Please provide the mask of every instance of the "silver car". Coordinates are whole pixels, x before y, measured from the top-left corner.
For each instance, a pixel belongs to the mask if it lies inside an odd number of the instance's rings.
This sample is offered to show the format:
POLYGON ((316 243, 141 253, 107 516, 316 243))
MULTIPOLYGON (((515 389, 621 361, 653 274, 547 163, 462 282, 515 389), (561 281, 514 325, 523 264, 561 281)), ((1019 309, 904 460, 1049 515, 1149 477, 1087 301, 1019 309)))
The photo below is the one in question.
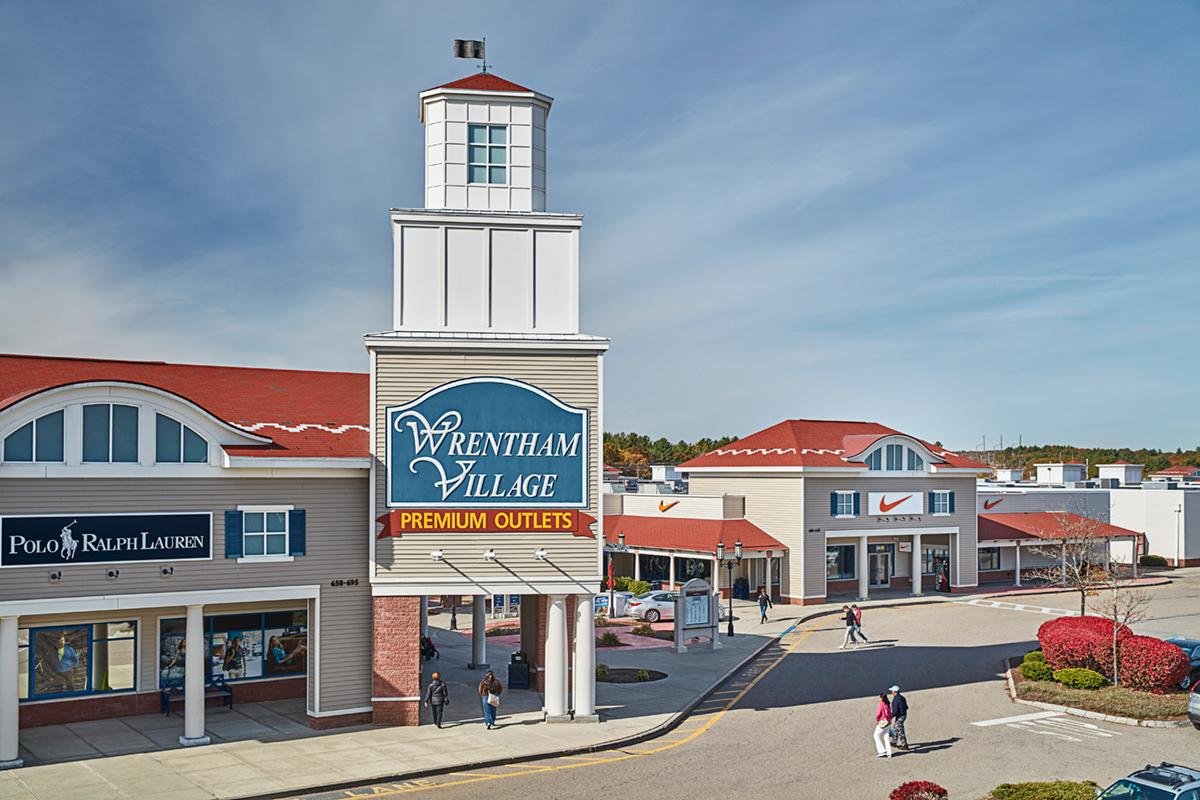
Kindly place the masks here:
POLYGON ((677 593, 666 591, 651 591, 630 599, 626 606, 626 612, 629 616, 652 623, 662 620, 673 620, 677 593))
POLYGON ((1164 762, 1157 766, 1149 765, 1116 782, 1097 796, 1101 800, 1200 800, 1200 771, 1164 762))

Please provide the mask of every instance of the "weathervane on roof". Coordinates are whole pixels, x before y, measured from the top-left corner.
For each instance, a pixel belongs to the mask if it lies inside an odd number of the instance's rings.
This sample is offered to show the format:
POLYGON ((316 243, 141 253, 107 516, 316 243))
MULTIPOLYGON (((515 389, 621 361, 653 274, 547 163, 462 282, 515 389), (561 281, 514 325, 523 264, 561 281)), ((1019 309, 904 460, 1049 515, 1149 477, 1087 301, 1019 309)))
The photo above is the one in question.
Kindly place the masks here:
POLYGON ((467 40, 457 39, 453 40, 453 54, 455 58, 475 59, 481 61, 481 68, 482 72, 486 73, 488 68, 485 51, 486 37, 479 40, 467 40))

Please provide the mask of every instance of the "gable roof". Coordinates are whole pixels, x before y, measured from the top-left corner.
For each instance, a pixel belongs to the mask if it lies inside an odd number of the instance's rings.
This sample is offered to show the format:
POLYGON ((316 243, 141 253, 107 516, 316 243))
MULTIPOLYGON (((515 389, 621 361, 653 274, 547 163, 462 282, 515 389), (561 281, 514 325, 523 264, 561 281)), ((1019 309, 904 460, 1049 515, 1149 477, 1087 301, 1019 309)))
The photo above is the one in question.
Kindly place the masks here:
POLYGON ((224 446, 228 455, 280 458, 369 458, 369 374, 362 373, 310 371, 77 358, 0 354, 0 411, 47 390, 70 385, 97 382, 122 382, 150 387, 179 396, 232 426, 271 440, 271 444, 224 446))
POLYGON ((1196 475, 1200 470, 1200 468, 1188 465, 1176 465, 1153 472, 1152 475, 1190 476, 1196 475))
POLYGON ((1083 536, 1101 538, 1133 537, 1140 535, 1135 531, 1068 512, 1039 511, 990 514, 978 514, 978 537, 979 541, 1025 539, 1069 539, 1083 536))
POLYGON ((626 547, 679 551, 708 554, 715 553, 717 542, 724 542, 727 553, 732 553, 736 542, 740 540, 744 551, 770 551, 781 556, 788 548, 746 519, 729 520, 625 515, 604 515, 604 536, 608 543, 617 544, 619 533, 624 533, 626 547))
POLYGON ((875 422, 794 419, 784 421, 681 464, 678 469, 685 471, 692 468, 733 467, 866 467, 848 459, 865 451, 875 442, 887 436, 899 435, 913 439, 944 461, 944 467, 988 471, 989 467, 953 452, 875 422))
POLYGON ((503 78, 493 73, 481 72, 439 86, 434 88, 500 92, 531 93, 533 90, 503 78))

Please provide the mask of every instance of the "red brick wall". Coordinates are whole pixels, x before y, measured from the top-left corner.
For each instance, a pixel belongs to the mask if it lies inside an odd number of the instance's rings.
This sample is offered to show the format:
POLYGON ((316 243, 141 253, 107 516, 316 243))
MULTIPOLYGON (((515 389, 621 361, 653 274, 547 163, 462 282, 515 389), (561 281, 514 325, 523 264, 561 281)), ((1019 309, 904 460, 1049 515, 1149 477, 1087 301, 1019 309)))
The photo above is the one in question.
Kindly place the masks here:
POLYGON ((355 725, 372 723, 372 712, 361 712, 348 714, 320 717, 308 716, 308 725, 315 730, 324 730, 355 725))
POLYGON ((421 692, 419 643, 420 629, 420 599, 416 596, 375 596, 373 603, 372 698, 383 698, 373 702, 372 721, 377 724, 394 725, 419 725, 420 700, 396 700, 391 698, 409 697, 419 698, 421 692))

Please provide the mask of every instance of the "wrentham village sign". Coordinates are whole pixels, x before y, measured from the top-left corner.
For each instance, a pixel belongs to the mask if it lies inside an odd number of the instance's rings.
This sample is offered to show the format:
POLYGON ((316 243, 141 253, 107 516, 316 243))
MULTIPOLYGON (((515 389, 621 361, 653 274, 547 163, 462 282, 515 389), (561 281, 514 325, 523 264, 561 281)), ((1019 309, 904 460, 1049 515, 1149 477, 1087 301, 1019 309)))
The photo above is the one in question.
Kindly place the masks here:
POLYGON ((387 506, 393 508, 513 508, 544 507, 580 509, 588 506, 588 410, 573 407, 531 385, 505 378, 481 377, 452 382, 433 389, 410 404, 387 407, 387 506))

